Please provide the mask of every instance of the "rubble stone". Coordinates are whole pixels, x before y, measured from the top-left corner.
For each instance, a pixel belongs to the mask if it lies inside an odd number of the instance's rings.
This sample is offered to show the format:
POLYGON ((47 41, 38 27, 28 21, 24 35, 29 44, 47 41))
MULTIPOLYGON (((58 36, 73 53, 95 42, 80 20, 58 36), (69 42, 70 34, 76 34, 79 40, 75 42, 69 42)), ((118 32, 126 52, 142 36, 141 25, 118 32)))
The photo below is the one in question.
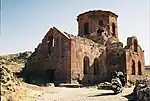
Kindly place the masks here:
POLYGON ((136 85, 133 91, 133 93, 136 97, 138 101, 149 101, 150 99, 150 79, 146 80, 138 80, 136 81, 136 85))
MULTIPOLYGON (((12 96, 11 95, 10 96, 11 92, 15 92, 15 87, 19 85, 20 84, 18 80, 17 80, 9 69, 1 65, 0 66, 0 74, 1 80, 0 78, 1 86, 1 93, 0 96, 1 94, 2 98, 7 99, 7 98, 12 96)), ((6 101, 5 99, 4 101, 6 101)))

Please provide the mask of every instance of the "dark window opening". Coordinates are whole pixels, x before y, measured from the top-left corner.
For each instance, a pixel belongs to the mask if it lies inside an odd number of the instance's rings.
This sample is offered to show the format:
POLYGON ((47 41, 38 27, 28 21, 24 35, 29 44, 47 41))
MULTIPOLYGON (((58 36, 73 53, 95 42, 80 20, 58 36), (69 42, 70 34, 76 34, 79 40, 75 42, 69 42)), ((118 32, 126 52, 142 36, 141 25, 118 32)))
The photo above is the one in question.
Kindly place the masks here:
POLYGON ((88 34, 89 32, 89 23, 84 23, 84 34, 88 34))
POLYGON ((48 51, 50 55, 54 47, 54 40, 53 36, 49 36, 48 39, 48 51))
POLYGON ((137 48, 138 44, 137 45, 137 40, 134 40, 134 52, 137 52, 137 48))
POLYGON ((135 75, 135 62, 136 61, 132 60, 132 75, 135 75))
POLYGON ((115 25, 116 24, 112 23, 112 36, 114 36, 116 35, 115 32, 116 34, 115 29, 115 25))
POLYGON ((142 75, 141 66, 141 62, 139 60, 138 65, 138 75, 142 75))
POLYGON ((99 25, 102 25, 100 26, 104 25, 103 22, 103 20, 99 20, 99 25))
POLYGON ((85 56, 83 61, 84 63, 84 72, 83 70, 84 74, 88 74, 89 70, 89 58, 86 56, 85 56))
POLYGON ((94 75, 100 74, 99 73, 99 68, 98 59, 96 57, 94 60, 94 75))

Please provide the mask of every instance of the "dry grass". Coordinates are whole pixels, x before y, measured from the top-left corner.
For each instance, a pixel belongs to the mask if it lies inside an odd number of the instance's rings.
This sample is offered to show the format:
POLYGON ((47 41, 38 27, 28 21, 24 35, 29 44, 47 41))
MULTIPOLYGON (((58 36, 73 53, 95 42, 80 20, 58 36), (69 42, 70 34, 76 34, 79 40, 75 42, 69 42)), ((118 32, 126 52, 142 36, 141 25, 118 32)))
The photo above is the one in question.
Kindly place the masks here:
POLYGON ((145 74, 149 76, 150 76, 150 70, 145 70, 145 74))

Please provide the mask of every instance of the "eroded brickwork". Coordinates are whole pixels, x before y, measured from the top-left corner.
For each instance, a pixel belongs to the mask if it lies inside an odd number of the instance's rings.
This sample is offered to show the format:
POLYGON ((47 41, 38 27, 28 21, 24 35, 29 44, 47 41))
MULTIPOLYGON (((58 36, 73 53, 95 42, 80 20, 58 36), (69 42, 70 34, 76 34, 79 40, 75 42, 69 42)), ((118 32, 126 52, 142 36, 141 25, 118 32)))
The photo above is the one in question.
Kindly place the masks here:
POLYGON ((109 75, 108 73, 110 80, 111 78, 113 70, 114 71, 121 71, 125 73, 125 57, 123 49, 123 44, 120 42, 116 42, 114 43, 109 43, 107 46, 107 66, 109 67, 108 70, 109 75))
POLYGON ((71 63, 70 62, 71 58, 70 53, 70 41, 67 37, 54 27, 55 28, 51 28, 45 36, 41 43, 38 46, 35 50, 35 51, 30 57, 26 65, 25 71, 29 72, 31 76, 30 75, 30 79, 39 79, 39 78, 49 80, 53 82, 53 81, 70 82, 70 75, 71 75, 69 71, 70 71, 70 67, 71 63), (34 73, 36 77, 34 78, 33 77, 34 73))
POLYGON ((94 11, 85 12, 85 13, 79 15, 77 19, 78 23, 79 32, 78 32, 79 34, 77 35, 88 38, 92 40, 101 44, 105 44, 107 41, 107 39, 113 36, 117 38, 118 36, 117 18, 118 16, 115 14, 109 11, 94 10, 94 11))
POLYGON ((98 83, 104 81, 110 81, 111 77, 113 71, 122 71, 125 75, 128 82, 132 77, 140 76, 144 74, 144 52, 141 48, 136 37, 128 37, 127 41, 127 45, 123 48, 123 44, 119 41, 118 36, 117 15, 109 11, 95 10, 97 11, 91 11, 80 14, 77 18, 79 30, 78 36, 71 35, 65 32, 61 32, 54 27, 50 29, 33 53, 29 58, 26 64, 24 71, 26 73, 28 81, 35 80, 45 80, 46 82, 50 82, 81 83, 98 83))
POLYGON ((79 37, 74 37, 71 42, 71 75, 72 81, 80 80, 84 83, 90 82, 88 83, 94 83, 99 82, 105 79, 105 77, 107 77, 106 57, 106 47, 97 43, 96 43, 91 40, 85 38, 79 37), (97 68, 96 73, 94 73, 94 72, 96 68, 97 68), (97 67, 96 66, 97 64, 97 67))
POLYGON ((138 43, 138 41, 136 37, 135 36, 133 37, 128 37, 127 40, 127 44, 124 49, 125 50, 126 60, 126 68, 127 80, 132 81, 136 82, 134 81, 136 80, 135 78, 139 76, 144 75, 145 68, 144 57, 144 51, 143 51, 138 43))

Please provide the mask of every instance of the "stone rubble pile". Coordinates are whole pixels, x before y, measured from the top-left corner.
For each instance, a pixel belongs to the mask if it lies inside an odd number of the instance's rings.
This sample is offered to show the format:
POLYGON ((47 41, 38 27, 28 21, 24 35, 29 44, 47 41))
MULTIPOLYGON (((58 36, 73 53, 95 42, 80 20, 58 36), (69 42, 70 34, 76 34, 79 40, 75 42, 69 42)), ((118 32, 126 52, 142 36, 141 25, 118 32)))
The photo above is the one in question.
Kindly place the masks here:
POLYGON ((0 77, 1 87, 1 94, 0 92, 1 98, 10 99, 11 99, 11 93, 14 92, 15 92, 15 88, 18 84, 19 86, 19 81, 17 81, 17 80, 14 76, 12 72, 7 68, 1 65, 0 66, 0 75, 1 79, 0 77))
POLYGON ((144 80, 137 80, 136 83, 135 87, 133 91, 133 94, 136 96, 137 100, 138 101, 150 101, 150 79, 146 79, 144 80))

